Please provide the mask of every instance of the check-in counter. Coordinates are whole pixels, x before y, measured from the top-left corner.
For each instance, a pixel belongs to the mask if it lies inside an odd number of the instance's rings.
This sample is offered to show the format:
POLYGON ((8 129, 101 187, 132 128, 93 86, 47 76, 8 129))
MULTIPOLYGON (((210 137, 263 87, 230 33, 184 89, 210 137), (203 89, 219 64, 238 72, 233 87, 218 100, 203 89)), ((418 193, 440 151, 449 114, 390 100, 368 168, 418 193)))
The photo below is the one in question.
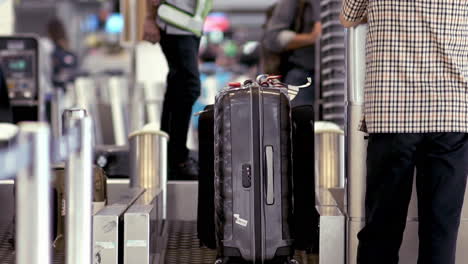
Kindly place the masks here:
POLYGON ((161 263, 162 251, 159 245, 163 243, 164 236, 163 231, 163 227, 164 223, 162 207, 162 189, 148 189, 128 210, 124 216, 124 264, 131 264, 135 263, 144 264, 150 264, 161 263))
POLYGON ((123 262, 123 244, 122 238, 124 223, 124 214, 138 199, 144 192, 145 190, 141 188, 132 188, 121 194, 121 200, 106 207, 93 216, 93 264, 118 264, 123 262))

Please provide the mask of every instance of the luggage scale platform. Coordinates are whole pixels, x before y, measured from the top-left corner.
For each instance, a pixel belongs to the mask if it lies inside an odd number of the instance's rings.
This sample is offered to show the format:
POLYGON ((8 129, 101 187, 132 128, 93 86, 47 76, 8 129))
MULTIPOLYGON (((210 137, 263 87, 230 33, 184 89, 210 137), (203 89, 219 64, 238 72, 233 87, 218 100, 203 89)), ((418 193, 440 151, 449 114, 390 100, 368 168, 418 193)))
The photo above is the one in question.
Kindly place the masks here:
MULTIPOLYGON (((215 261, 217 251, 206 248, 200 248, 196 230, 196 222, 192 221, 172 221, 169 226, 169 237, 167 246, 165 252, 165 264, 213 264, 215 261)), ((15 254, 9 241, 13 235, 11 226, 0 226, 0 264, 11 264, 15 263, 15 254)), ((318 257, 315 255, 307 255, 303 252, 297 252, 295 258, 297 260, 302 264, 318 264, 318 257)), ((54 255, 53 264, 64 264, 64 254, 60 252, 54 255)))
MULTIPOLYGON (((200 248, 196 228, 197 230, 196 222, 192 221, 172 221, 169 228, 169 235, 168 244, 166 250, 165 264, 213 264, 216 257, 216 251, 206 248, 200 248)), ((303 252, 296 252, 295 259, 302 264, 318 264, 318 256, 314 255, 308 255, 303 252)))

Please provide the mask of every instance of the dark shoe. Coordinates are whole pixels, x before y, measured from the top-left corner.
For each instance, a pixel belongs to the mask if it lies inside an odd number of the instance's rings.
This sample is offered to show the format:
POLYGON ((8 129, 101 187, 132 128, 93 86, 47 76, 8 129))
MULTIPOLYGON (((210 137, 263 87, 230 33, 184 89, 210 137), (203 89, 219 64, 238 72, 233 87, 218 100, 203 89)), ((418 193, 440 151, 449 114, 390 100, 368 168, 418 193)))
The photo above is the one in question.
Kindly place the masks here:
POLYGON ((173 177, 171 178, 174 180, 182 180, 189 181, 198 180, 198 165, 197 163, 194 159, 190 158, 185 161, 185 162, 181 163, 170 169, 170 171, 173 177))

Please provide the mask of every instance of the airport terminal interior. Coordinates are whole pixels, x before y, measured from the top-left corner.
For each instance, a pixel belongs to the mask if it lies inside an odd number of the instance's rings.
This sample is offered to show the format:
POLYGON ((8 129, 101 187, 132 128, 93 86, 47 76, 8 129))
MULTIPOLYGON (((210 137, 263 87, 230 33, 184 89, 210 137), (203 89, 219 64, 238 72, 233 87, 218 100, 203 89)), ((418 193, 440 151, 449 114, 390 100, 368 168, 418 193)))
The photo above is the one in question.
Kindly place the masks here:
MULTIPOLYGON (((364 225, 366 134, 358 130, 363 106, 366 25, 345 29, 339 22, 342 0, 317 0, 317 18, 323 28, 308 53, 301 55, 313 69, 294 83, 283 84, 279 76, 265 75, 265 35, 271 8, 277 0, 214 0, 210 13, 190 14, 169 4, 161 6, 158 15, 163 17, 164 10, 179 23, 194 27, 204 18, 197 59, 201 92, 192 103, 185 149, 189 150, 187 161, 183 166, 170 163, 179 153, 171 151, 184 125, 167 132, 167 122, 183 122, 182 108, 186 101, 181 88, 173 88, 175 96, 167 102, 168 74, 172 67, 190 67, 183 53, 168 58, 167 51, 178 44, 167 44, 167 35, 161 35, 161 44, 143 40, 149 0, 4 0, 0 1, 0 263, 16 264, 181 264, 266 263, 290 263, 313 264, 356 264, 357 234, 364 225), (165 121, 164 108, 175 110, 173 115, 165 121)), ((417 264, 418 240, 417 198, 413 197, 409 210, 406 230, 400 253, 400 264, 417 264)), ((457 264, 468 261, 468 238, 468 211, 464 210, 459 234, 457 264)), ((171 79, 172 87, 186 83, 178 77, 171 79)), ((198 0, 196 5, 211 4, 211 0, 198 0)))

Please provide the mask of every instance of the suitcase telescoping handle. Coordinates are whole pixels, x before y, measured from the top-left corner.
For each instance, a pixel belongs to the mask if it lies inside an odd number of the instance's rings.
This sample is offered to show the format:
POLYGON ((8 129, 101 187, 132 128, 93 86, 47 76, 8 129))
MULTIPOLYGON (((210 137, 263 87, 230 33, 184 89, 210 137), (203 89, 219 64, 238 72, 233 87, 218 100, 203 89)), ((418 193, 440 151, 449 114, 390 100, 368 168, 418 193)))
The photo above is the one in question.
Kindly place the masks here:
POLYGON ((266 194, 267 205, 273 205, 274 203, 274 164, 273 160, 274 156, 273 147, 271 146, 266 146, 265 149, 265 157, 266 165, 265 163, 266 173, 266 185, 267 189, 266 194))

